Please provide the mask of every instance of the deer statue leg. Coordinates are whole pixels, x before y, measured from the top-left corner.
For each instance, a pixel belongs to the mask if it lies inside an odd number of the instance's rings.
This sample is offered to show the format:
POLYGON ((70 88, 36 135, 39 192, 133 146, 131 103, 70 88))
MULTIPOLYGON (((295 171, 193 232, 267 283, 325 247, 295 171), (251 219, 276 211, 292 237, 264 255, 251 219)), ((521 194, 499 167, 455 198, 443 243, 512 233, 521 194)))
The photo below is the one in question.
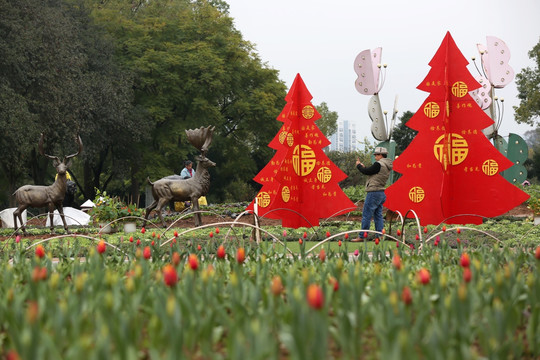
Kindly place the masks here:
POLYGON ((194 213, 194 216, 195 226, 198 227, 202 225, 202 219, 201 214, 197 211, 199 211, 199 206, 198 197, 192 197, 191 199, 192 205, 192 209, 194 213))
POLYGON ((68 235, 69 233, 68 227, 66 222, 65 217, 63 210, 63 205, 60 203, 61 204, 57 205, 57 208, 62 220, 64 227, 65 230, 68 235))
POLYGON ((163 198, 165 197, 158 199, 158 204, 156 210, 157 211, 163 227, 166 227, 166 225, 164 221, 162 213, 162 209, 168 204, 171 199, 172 198, 163 198))
POLYGON ((23 234, 27 235, 26 234, 26 229, 22 219, 22 212, 27 208, 25 207, 19 207, 13 212, 14 224, 15 233, 18 234, 17 218, 19 220, 23 234))
POLYGON ((143 227, 147 226, 146 225, 146 223, 151 212, 157 206, 158 202, 158 200, 154 200, 151 205, 150 205, 146 208, 145 219, 143 222, 143 227))
POLYGON ((50 203, 48 206, 49 217, 50 223, 50 228, 51 234, 53 234, 55 233, 53 221, 54 209, 55 209, 54 204, 50 203))

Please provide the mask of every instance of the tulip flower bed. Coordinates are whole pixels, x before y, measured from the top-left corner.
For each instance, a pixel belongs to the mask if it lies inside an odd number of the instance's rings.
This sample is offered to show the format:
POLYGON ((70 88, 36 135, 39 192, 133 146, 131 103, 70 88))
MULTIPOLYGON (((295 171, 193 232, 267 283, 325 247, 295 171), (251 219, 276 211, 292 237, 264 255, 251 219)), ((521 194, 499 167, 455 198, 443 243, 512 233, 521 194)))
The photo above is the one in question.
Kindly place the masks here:
POLYGON ((292 254, 278 242, 264 241, 260 244, 240 239, 224 241, 217 228, 206 241, 193 241, 175 237, 167 240, 148 232, 115 243, 112 238, 94 239, 82 237, 62 238, 31 245, 23 239, 3 249, 0 267, 0 357, 18 356, 23 359, 78 358, 117 358, 140 359, 180 358, 199 359, 321 359, 334 358, 365 359, 388 358, 465 359, 481 357, 490 359, 537 358, 540 354, 540 247, 506 247, 495 241, 473 248, 452 245, 443 238, 438 244, 428 244, 420 251, 408 246, 395 246, 395 242, 383 242, 378 246, 362 244, 353 252, 344 238, 343 246, 324 244, 311 252, 301 250, 292 254))

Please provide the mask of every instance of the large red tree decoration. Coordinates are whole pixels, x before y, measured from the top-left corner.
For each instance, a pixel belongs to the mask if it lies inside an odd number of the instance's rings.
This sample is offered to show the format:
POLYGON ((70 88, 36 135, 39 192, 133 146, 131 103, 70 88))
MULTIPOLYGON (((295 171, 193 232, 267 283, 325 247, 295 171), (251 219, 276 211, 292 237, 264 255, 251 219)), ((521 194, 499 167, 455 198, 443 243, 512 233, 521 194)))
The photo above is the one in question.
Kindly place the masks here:
POLYGON ((431 93, 421 107, 405 125, 418 131, 417 135, 401 156, 394 161, 394 170, 402 174, 401 178, 386 190, 387 199, 385 206, 392 210, 405 214, 410 209, 414 210, 420 219, 422 225, 445 223, 464 224, 469 223, 478 224, 482 222, 482 217, 494 217, 502 214, 527 200, 528 195, 504 179, 500 173, 514 164, 499 152, 481 131, 494 122, 474 101, 468 92, 481 86, 471 75, 466 67, 468 63, 457 47, 451 36, 448 32, 430 63, 431 70, 418 89, 431 93))
MULTIPOLYGON (((263 186, 256 198, 258 207, 258 215, 270 218, 281 219, 283 227, 297 228, 303 226, 319 226, 319 219, 342 214, 356 209, 355 205, 340 188, 338 182, 346 178, 346 174, 341 171, 326 155, 322 149, 329 145, 329 141, 314 123, 321 117, 311 102, 312 97, 298 73, 285 99, 287 103, 277 119, 284 123, 277 135, 268 145, 277 151, 271 160, 254 179, 263 186)), ((254 210, 254 201, 248 206, 247 210, 254 210)))

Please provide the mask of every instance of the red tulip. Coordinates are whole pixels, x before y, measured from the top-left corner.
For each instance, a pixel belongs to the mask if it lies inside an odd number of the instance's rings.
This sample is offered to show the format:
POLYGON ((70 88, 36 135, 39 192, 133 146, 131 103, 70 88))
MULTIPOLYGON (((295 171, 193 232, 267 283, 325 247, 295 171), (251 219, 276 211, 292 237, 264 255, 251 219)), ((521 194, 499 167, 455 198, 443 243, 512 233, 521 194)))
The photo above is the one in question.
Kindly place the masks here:
POLYGON ((415 240, 418 241, 420 239, 419 234, 416 234, 415 236, 415 240))
POLYGON ((457 228, 457 234, 460 234, 461 232, 460 228, 457 228))
POLYGON ((342 242, 340 239, 338 242, 338 246, 341 247, 342 243, 342 242))
POLYGON ((443 225, 442 230, 444 233, 446 231, 446 227, 447 226, 443 225))
POLYGON ((129 241, 132 243, 134 240, 133 236, 130 236, 129 241))
POLYGON ((106 245, 104 241, 102 239, 97 245, 97 251, 99 254, 103 254, 106 250, 106 245))
POLYGON ((6 355, 6 360, 19 360, 21 359, 16 350, 10 350, 6 355))
POLYGON ((538 246, 535 251, 535 258, 538 260, 540 260, 540 246, 538 246))
POLYGON ((216 227, 215 232, 217 234, 219 234, 220 231, 218 227, 216 227))
POLYGON ((40 244, 36 246, 35 251, 35 255, 40 258, 43 258, 45 255, 45 251, 42 245, 40 244))
POLYGON ((397 236, 401 236, 401 230, 399 229, 397 229, 397 236))
POLYGON ((163 273, 164 281, 167 286, 172 287, 176 284, 178 280, 178 276, 175 268, 170 263, 163 268, 163 273))
POLYGON ((210 232, 209 235, 210 238, 213 238, 214 235, 213 232, 210 232))
POLYGON ((245 261, 245 252, 244 248, 238 248, 236 258, 238 263, 241 264, 245 261))
POLYGON ((312 308, 316 309, 320 309, 323 307, 324 303, 324 295, 322 291, 321 287, 315 284, 310 284, 307 290, 307 299, 308 303, 312 308))
POLYGON ((220 259, 224 259, 226 255, 225 249, 223 245, 220 245, 218 248, 217 253, 217 257, 220 259))
POLYGON ((136 245, 139 246, 141 243, 140 239, 137 239, 136 245))
POLYGON ((175 229, 174 233, 174 237, 178 237, 178 233, 175 229))
POLYGON ((304 231, 303 236, 304 239, 307 238, 307 232, 305 232, 304 231))
POLYGON ((146 230, 144 226, 141 230, 141 233, 144 234, 145 234, 146 230))
POLYGON ((282 293, 284 289, 281 278, 279 275, 277 275, 273 277, 271 285, 271 291, 274 296, 278 296, 282 293))
POLYGON ((197 270, 198 266, 199 265, 197 256, 194 254, 190 254, 188 260, 189 265, 192 270, 197 270))
POLYGON ((409 287, 405 286, 402 291, 401 297, 403 302, 407 305, 410 305, 412 302, 412 296, 411 291, 409 287))
POLYGON ((154 240, 151 242, 151 246, 154 246, 155 245, 155 241, 154 240))
POLYGON ((149 246, 146 246, 143 251, 143 257, 148 260, 149 258, 150 260, 151 254, 151 250, 149 246))
POLYGON ((393 257, 392 262, 393 265, 397 270, 401 270, 402 265, 400 256, 396 253, 395 253, 393 257))
POLYGON ((368 233, 366 232, 364 232, 363 235, 364 238, 367 238, 368 237, 368 233))
POLYGON ((375 245, 379 245, 380 240, 379 240, 378 236, 376 239, 375 237, 375 245))
POLYGON ((172 264, 173 262, 174 266, 178 266, 179 262, 180 264, 181 258, 181 257, 179 253, 178 252, 174 252, 172 255, 172 264))
POLYGON ((17 244, 18 243, 19 243, 21 239, 21 236, 19 235, 17 235, 15 240, 17 244))
POLYGON ((463 253, 461 256, 460 263, 462 267, 467 268, 470 266, 470 258, 468 254, 467 253, 463 253))
POLYGON ((283 230, 282 236, 285 237, 287 236, 287 231, 285 230, 283 230))
POLYGON ((428 231, 427 227, 424 227, 423 230, 424 233, 427 233, 428 231))
POLYGON ((156 237, 156 233, 154 232, 152 232, 152 237, 155 238, 156 237))
POLYGON ((337 279, 333 277, 330 277, 329 280, 329 282, 332 287, 334 292, 338 291, 339 289, 339 283, 337 279))
POLYGON ((349 234, 348 233, 344 235, 344 239, 347 240, 349 239, 349 234))
POLYGON ((421 268, 417 274, 418 279, 423 285, 427 285, 430 281, 430 274, 428 270, 424 268, 421 268))
POLYGON ((42 267, 36 266, 33 270, 32 274, 32 278, 33 282, 38 282, 47 278, 47 269, 46 267, 42 267))
POLYGON ((385 229, 382 229, 381 233, 384 235, 385 233, 386 235, 386 233, 385 229))
POLYGON ((465 267, 463 273, 463 280, 467 283, 469 283, 471 281, 472 277, 472 273, 470 268, 469 267, 465 267))
POLYGON ((357 248, 354 252, 354 256, 358 256, 359 255, 359 251, 357 248))
POLYGON ((200 244, 197 246, 197 250, 200 251, 201 251, 202 248, 200 244))
POLYGON ((330 235, 331 235, 329 231, 326 232, 326 237, 330 237, 330 235))
POLYGON ((298 241, 301 246, 303 242, 301 238, 300 237, 298 241))
POLYGON ((321 249, 319 255, 319 259, 322 261, 320 262, 324 262, 326 258, 326 255, 324 249, 321 249))

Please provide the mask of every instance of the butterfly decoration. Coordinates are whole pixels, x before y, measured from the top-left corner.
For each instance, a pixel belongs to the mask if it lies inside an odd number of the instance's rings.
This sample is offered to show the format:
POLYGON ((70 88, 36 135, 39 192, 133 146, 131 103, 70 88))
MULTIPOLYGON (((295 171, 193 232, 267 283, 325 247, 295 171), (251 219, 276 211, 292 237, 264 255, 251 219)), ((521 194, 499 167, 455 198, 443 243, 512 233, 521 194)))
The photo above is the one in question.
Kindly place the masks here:
POLYGON ((514 70, 509 66, 510 51, 505 42, 498 38, 493 36, 486 36, 487 45, 477 44, 477 48, 481 56, 481 70, 476 68, 481 75, 475 79, 483 86, 471 92, 471 95, 482 109, 494 120, 494 124, 483 130, 484 134, 489 138, 496 137, 502 121, 502 105, 497 101, 498 99, 495 95, 495 89, 502 89, 514 79, 514 70))
POLYGON ((354 70, 358 76, 355 82, 355 86, 358 92, 364 95, 371 95, 368 105, 368 113, 372 121, 371 132, 375 139, 382 141, 387 141, 390 139, 397 112, 395 108, 397 101, 397 96, 391 125, 388 132, 386 125, 386 115, 382 110, 381 103, 378 95, 384 84, 384 73, 381 77, 381 67, 386 68, 386 65, 381 65, 382 48, 380 47, 373 50, 368 49, 360 52, 354 60, 354 70))
POLYGON ((475 79, 483 86, 471 92, 472 96, 478 104, 492 119, 494 123, 482 131, 487 137, 492 139, 494 146, 510 160, 515 164, 501 174, 512 183, 522 183, 527 178, 527 171, 523 165, 524 161, 527 159, 528 149, 525 141, 517 134, 509 134, 508 141, 498 134, 498 131, 502 122, 504 106, 503 106, 504 100, 495 96, 495 89, 502 89, 514 79, 514 70, 509 66, 510 55, 510 51, 505 42, 498 38, 493 36, 487 36, 487 45, 477 44, 477 48, 481 56, 481 70, 477 68, 480 75, 475 79))

